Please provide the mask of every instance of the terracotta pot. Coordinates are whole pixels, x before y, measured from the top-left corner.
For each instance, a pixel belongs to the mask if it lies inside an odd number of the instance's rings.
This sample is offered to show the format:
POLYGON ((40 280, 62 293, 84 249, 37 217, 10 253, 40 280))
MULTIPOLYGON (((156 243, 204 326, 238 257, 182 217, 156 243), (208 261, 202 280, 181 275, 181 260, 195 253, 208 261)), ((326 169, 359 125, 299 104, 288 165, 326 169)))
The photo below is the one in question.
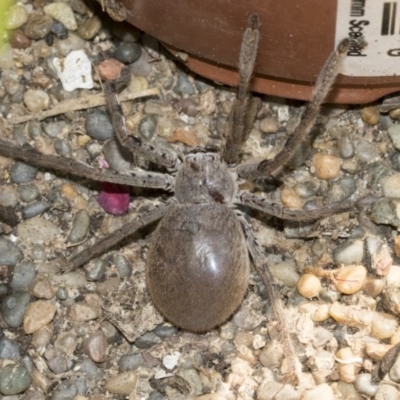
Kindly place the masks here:
MULTIPOLYGON (((186 65, 198 74, 213 80, 230 85, 236 85, 237 81, 236 67, 242 34, 247 22, 249 13, 258 12, 262 24, 260 46, 253 87, 254 91, 283 97, 310 100, 313 83, 336 42, 344 37, 335 37, 335 33, 339 32, 354 39, 354 46, 360 46, 355 40, 362 34, 368 34, 365 39, 373 43, 375 39, 368 35, 369 26, 380 24, 380 14, 371 22, 372 16, 378 15, 376 10, 364 10, 361 2, 346 0, 281 0, 277 1, 267 0, 235 1, 226 0, 120 0, 126 9, 127 21, 160 40, 174 55, 181 51, 188 54, 186 65)), ((393 71, 382 72, 381 76, 348 76, 340 75, 332 92, 327 101, 337 103, 365 103, 400 89, 400 76, 393 76, 393 71)), ((354 52, 349 61, 363 62, 369 58, 367 45, 366 50, 360 48, 357 61, 354 52)), ((382 45, 382 57, 386 56, 387 49, 382 45)), ((396 55, 386 61, 382 58, 382 66, 396 55)), ((383 2, 376 0, 374 7, 383 2)))

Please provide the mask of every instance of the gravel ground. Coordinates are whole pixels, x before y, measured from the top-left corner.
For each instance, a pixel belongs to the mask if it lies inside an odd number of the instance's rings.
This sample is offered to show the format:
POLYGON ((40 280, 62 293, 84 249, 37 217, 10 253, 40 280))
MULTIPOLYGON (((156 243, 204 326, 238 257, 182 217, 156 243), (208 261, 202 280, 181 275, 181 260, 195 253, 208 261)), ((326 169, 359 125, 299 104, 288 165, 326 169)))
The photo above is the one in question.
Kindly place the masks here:
MULTIPOLYGON (((330 107, 320 117, 310 140, 301 147, 287 168, 281 171, 274 180, 241 184, 243 188, 294 209, 310 210, 325 204, 368 196, 358 209, 306 224, 289 223, 243 208, 260 244, 265 248, 274 278, 278 281, 288 323, 303 367, 303 377, 298 388, 284 382, 285 362, 279 334, 261 279, 252 271, 246 296, 239 310, 220 328, 201 335, 181 331, 165 321, 153 307, 145 288, 144 275, 146 255, 153 226, 141 230, 121 246, 88 263, 82 270, 61 274, 57 259, 91 246, 98 239, 168 197, 166 192, 133 188, 129 189, 129 215, 111 216, 102 209, 109 207, 99 198, 108 188, 81 178, 63 176, 0 157, 0 209, 7 210, 0 225, 0 398, 9 400, 138 399, 276 399, 397 399, 400 380, 400 357, 380 382, 371 382, 371 373, 388 350, 400 340, 398 317, 400 313, 400 236, 396 236, 400 220, 400 130, 398 109, 383 115, 376 104, 368 107, 330 107)), ((44 153, 72 157, 92 165, 125 170, 134 162, 116 143, 110 120, 103 106, 75 112, 65 101, 71 99, 73 104, 101 91, 98 76, 109 77, 124 64, 129 66, 133 77, 122 95, 131 95, 149 88, 159 88, 160 95, 122 103, 128 128, 154 144, 182 149, 208 145, 222 147, 225 126, 235 91, 198 78, 173 62, 152 37, 116 24, 78 0, 62 2, 24 0, 10 8, 6 24, 11 44, 4 46, 0 58, 0 137, 20 145, 27 143, 44 153), (80 61, 87 56, 93 66, 70 81, 57 73, 57 65, 72 71, 64 57, 77 49, 80 61), (39 120, 27 116, 54 110, 58 103, 65 106, 62 113, 39 120), (88 87, 66 91, 78 78, 88 87)), ((243 153, 243 159, 272 157, 279 151, 298 120, 304 104, 266 97, 243 153)), ((118 202, 117 213, 128 206, 118 202)), ((147 166, 146 160, 136 159, 137 164, 147 166)))

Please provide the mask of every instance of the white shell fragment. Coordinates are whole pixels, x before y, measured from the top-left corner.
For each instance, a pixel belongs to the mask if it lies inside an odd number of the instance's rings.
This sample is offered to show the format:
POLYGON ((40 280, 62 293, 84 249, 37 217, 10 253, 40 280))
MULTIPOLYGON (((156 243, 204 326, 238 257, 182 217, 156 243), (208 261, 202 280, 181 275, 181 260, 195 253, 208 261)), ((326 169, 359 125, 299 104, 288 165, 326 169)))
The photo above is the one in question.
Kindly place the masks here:
POLYGON ((54 58, 53 64, 57 72, 57 74, 63 86, 63 89, 70 92, 76 89, 89 89, 93 88, 93 81, 91 71, 91 63, 87 55, 83 49, 70 52, 65 58, 54 58))

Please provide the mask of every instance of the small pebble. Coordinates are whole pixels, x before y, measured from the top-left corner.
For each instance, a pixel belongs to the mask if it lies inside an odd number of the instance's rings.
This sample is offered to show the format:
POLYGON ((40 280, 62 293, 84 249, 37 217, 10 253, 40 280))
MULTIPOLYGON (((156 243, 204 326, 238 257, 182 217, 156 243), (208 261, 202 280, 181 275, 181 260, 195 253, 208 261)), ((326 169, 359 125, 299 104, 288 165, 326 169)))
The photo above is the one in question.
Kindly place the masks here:
POLYGON ((95 307, 89 305, 81 302, 72 305, 69 310, 69 314, 72 319, 76 322, 84 322, 96 319, 100 317, 101 315, 101 311, 95 307))
POLYGON ((57 21, 57 22, 54 23, 51 29, 51 31, 58 39, 63 40, 67 38, 68 38, 68 29, 62 23, 57 21))
POLYGON ((144 138, 144 139, 149 140, 153 137, 157 126, 157 119, 155 115, 147 115, 140 121, 138 130, 140 135, 144 138))
POLYGON ((12 32, 9 41, 12 47, 12 48, 19 49, 25 49, 30 47, 32 42, 31 41, 22 31, 18 29, 12 32))
POLYGON ((33 184, 21 184, 20 186, 19 184, 17 190, 21 200, 27 203, 29 203, 35 200, 36 200, 39 195, 39 191, 37 187, 33 184))
POLYGON ((74 383, 70 382, 66 382, 64 381, 58 385, 56 389, 52 392, 52 396, 51 400, 78 400, 77 398, 78 392, 77 388, 74 383))
POLYGON ((384 195, 389 198, 395 198, 400 199, 400 174, 395 174, 385 179, 382 186, 384 195))
MULTIPOLYGON (((76 34, 70 31, 67 38, 62 40, 56 40, 54 46, 56 48, 59 57, 67 57, 71 52, 80 51, 78 50, 84 51, 86 43, 87 43, 76 34)), ((85 59, 85 65, 87 62, 85 59)))
POLYGON ((54 325, 52 324, 48 324, 42 329, 36 332, 32 335, 32 345, 36 347, 36 348, 45 347, 48 345, 53 337, 54 333, 54 325))
POLYGON ((395 148, 398 150, 400 150, 400 125, 398 124, 394 124, 396 125, 393 125, 388 128, 388 132, 389 136, 391 139, 395 148))
POLYGON ((84 267, 85 270, 85 274, 88 280, 94 281, 98 281, 99 280, 105 275, 106 271, 106 263, 104 260, 100 259, 96 259, 91 261, 84 267))
POLYGON ((8 30, 12 30, 20 28, 23 25, 27 22, 28 18, 28 12, 27 12, 25 7, 21 5, 14 5, 9 8, 8 9, 5 16, 5 21, 4 28, 8 30))
POLYGON ((85 210, 81 210, 76 213, 72 222, 72 227, 70 233, 67 240, 71 243, 79 243, 83 241, 87 237, 90 225, 90 218, 89 213, 85 210))
POLYGON ((363 286, 366 279, 367 274, 367 270, 364 266, 360 265, 351 265, 353 266, 344 267, 340 268, 337 272, 334 273, 334 282, 337 290, 342 293, 348 295, 357 293, 363 286))
POLYGON ((333 254, 333 259, 336 265, 342 265, 342 264, 346 265, 359 264, 362 262, 364 255, 364 246, 362 240, 348 240, 342 244, 341 244, 334 249, 333 254))
POLYGON ((194 90, 193 86, 189 80, 187 75, 181 74, 180 74, 176 85, 173 90, 176 94, 181 95, 183 94, 192 95, 194 94, 194 90))
POLYGON ((391 164, 394 170, 399 171, 400 171, 400 152, 398 151, 396 151, 391 155, 390 160, 391 164))
POLYGON ((355 153, 355 151, 353 143, 349 136, 345 135, 343 135, 339 140, 338 146, 339 148, 339 154, 341 158, 345 159, 349 159, 353 157, 355 153))
POLYGON ((178 365, 181 354, 180 352, 175 352, 172 354, 166 355, 163 359, 163 364, 168 370, 172 370, 178 365))
POLYGON ((364 107, 361 112, 361 116, 364 122, 368 124, 369 125, 374 125, 378 124, 380 116, 380 114, 378 108, 374 106, 367 106, 369 107, 364 107))
POLYGON ((128 149, 124 147, 115 139, 107 140, 103 146, 103 153, 106 161, 111 169, 122 172, 132 169, 132 153, 128 149))
POLYGON ((4 207, 14 207, 16 206, 18 202, 18 198, 17 191, 13 186, 9 185, 2 185, 0 193, 0 205, 4 207))
POLYGON ((86 118, 85 125, 86 133, 91 137, 100 141, 104 141, 113 137, 114 135, 114 131, 112 126, 111 121, 107 113, 97 108, 95 108, 88 111, 86 118))
POLYGON ((326 154, 318 153, 313 156, 313 163, 315 170, 315 174, 319 179, 323 179, 327 180, 334 179, 339 175, 340 170, 341 162, 339 158, 332 155, 326 154))
POLYGON ((96 16, 89 18, 82 23, 78 28, 77 33, 82 39, 87 40, 92 40, 99 32, 102 27, 102 24, 100 18, 96 16))
POLYGON ((53 320, 56 311, 56 307, 49 303, 42 300, 39 300, 30 304, 29 305, 24 316, 23 327, 26 334, 30 334, 37 331, 41 329, 53 320))
POLYGON ((273 117, 267 117, 262 119, 261 119, 259 124, 259 128, 262 133, 275 133, 277 132, 279 128, 279 124, 277 119, 273 117))
POLYGON ((176 327, 172 325, 168 324, 161 324, 163 325, 158 325, 154 330, 153 332, 159 337, 162 339, 164 339, 170 336, 175 335, 178 331, 176 327))
POLYGON ((317 349, 326 346, 333 338, 333 333, 328 330, 320 326, 314 328, 314 335, 312 341, 313 347, 317 349))
POLYGON ((122 279, 131 277, 132 273, 132 267, 127 258, 117 253, 113 255, 113 261, 112 261, 116 268, 119 276, 122 279))
POLYGON ((105 335, 101 329, 97 331, 90 334, 88 338, 83 341, 83 348, 85 352, 94 362, 101 363, 105 361, 107 357, 108 351, 108 344, 107 339, 105 335))
POLYGON ((370 143, 369 141, 360 139, 358 144, 355 150, 356 150, 356 154, 358 158, 361 162, 366 162, 366 163, 370 162, 378 157, 379 157, 379 153, 378 146, 375 145, 375 143, 370 143))
POLYGON ((36 269, 34 264, 29 261, 25 261, 15 266, 13 272, 13 277, 10 285, 13 289, 18 290, 27 290, 34 280, 36 276, 36 269))
POLYGON ((263 367, 270 368, 270 369, 279 368, 281 364, 284 357, 284 354, 282 346, 278 341, 274 340, 266 345, 262 350, 259 356, 259 360, 263 367))
POLYGON ((63 352, 58 349, 50 348, 44 355, 47 360, 47 363, 51 371, 55 373, 56 374, 62 374, 68 371, 72 366, 71 360, 67 358, 67 357, 63 352))
POLYGON ((17 230, 17 235, 21 241, 28 241, 32 244, 37 244, 48 243, 54 241, 60 234, 60 229, 54 224, 50 221, 42 217, 36 217, 35 219, 31 219, 25 220, 18 225, 17 230))
POLYGON ((45 212, 50 206, 47 202, 43 200, 39 200, 26 206, 22 211, 22 215, 24 219, 28 219, 33 218, 45 212))
POLYGON ((314 182, 312 181, 304 181, 306 182, 301 182, 294 185, 293 187, 293 191, 302 199, 308 199, 316 195, 318 188, 314 182))
POLYGON ((125 64, 131 64, 138 60, 140 58, 141 54, 141 48, 137 43, 127 42, 121 42, 117 47, 114 53, 114 57, 119 61, 125 64))
POLYGON ((45 14, 60 22, 68 29, 73 31, 77 29, 77 23, 73 11, 71 7, 68 3, 60 2, 54 2, 44 6, 43 10, 45 14))
POLYGON ((301 400, 322 400, 320 399, 329 400, 335 400, 336 398, 332 388, 328 385, 328 384, 324 383, 314 387, 316 388, 306 390, 302 395, 300 399, 301 400))
POLYGON ((53 298, 54 294, 54 290, 51 283, 47 278, 43 277, 36 279, 31 289, 31 292, 34 297, 41 299, 45 299, 49 300, 53 298))
POLYGON ((108 379, 105 384, 105 389, 109 391, 110 393, 119 395, 123 395, 127 396, 133 391, 136 386, 137 380, 138 378, 136 372, 132 371, 127 371, 119 374, 108 379))
POLYGON ((38 169, 27 164, 22 163, 17 161, 13 165, 10 172, 10 176, 14 183, 28 183, 35 179, 38 169))
POLYGON ((292 188, 286 187, 284 187, 281 192, 281 198, 282 204, 288 208, 294 209, 298 209, 302 208, 302 201, 297 195, 292 188))
POLYGON ((64 91, 71 92, 77 89, 92 89, 94 84, 92 77, 92 65, 85 51, 81 49, 72 51, 63 59, 55 57, 53 60, 53 64, 56 70, 58 76, 61 81, 64 91))
POLYGON ((310 274, 303 274, 300 278, 297 283, 297 289, 300 294, 301 295, 306 298, 310 298, 317 297, 321 288, 321 283, 319 278, 314 275, 310 274))
POLYGON ((141 336, 134 342, 135 346, 141 349, 145 349, 149 348, 155 344, 160 342, 160 338, 157 336, 152 332, 147 332, 141 336))
POLYGON ((39 40, 44 38, 51 30, 53 24, 53 20, 50 16, 37 13, 33 13, 29 18, 24 28, 24 34, 29 38, 35 40, 39 40))
POLYGON ((72 330, 68 331, 60 334, 57 338, 54 344, 55 347, 59 349, 66 354, 66 355, 71 356, 73 355, 78 345, 77 334, 72 330))
POLYGON ((23 253, 17 246, 7 239, 0 237, 0 265, 9 266, 13 266, 21 262, 24 257, 23 253))
POLYGON ((124 64, 115 59, 111 58, 103 61, 99 64, 98 68, 99 76, 105 80, 114 80, 118 79, 121 75, 121 71, 125 68, 124 64))
POLYGON ((1 337, 3 338, 0 338, 0 359, 19 360, 21 357, 18 343, 15 341, 5 337, 1 337))
POLYGON ((66 288, 64 287, 59 287, 56 291, 56 295, 57 299, 62 300, 66 300, 68 297, 68 292, 66 288))
POLYGON ((139 366, 144 362, 143 356, 139 353, 130 353, 122 356, 121 357, 118 362, 119 369, 122 373, 123 372, 136 369, 139 366))
POLYGON ((37 113, 49 108, 50 101, 50 97, 45 91, 38 89, 29 89, 24 93, 23 98, 24 102, 29 111, 33 113, 37 113))
POLYGON ((359 374, 356 378, 354 382, 354 385, 358 392, 362 394, 371 398, 374 397, 377 392, 378 388, 377 384, 372 382, 372 378, 371 374, 367 373, 362 373, 364 374, 359 374))
POLYGON ((399 217, 397 213, 398 205, 397 201, 387 198, 380 198, 372 205, 372 209, 370 214, 370 218, 374 223, 379 224, 392 225, 396 226, 400 226, 400 221, 399 217))
POLYGON ((291 287, 295 287, 300 277, 296 271, 295 263, 288 261, 284 261, 276 264, 270 267, 271 273, 275 279, 285 286, 291 287))
POLYGON ((330 189, 327 197, 330 204, 335 202, 339 202, 347 199, 351 197, 355 192, 357 188, 356 182, 354 178, 350 176, 346 176, 341 178, 334 182, 330 189))
POLYGON ((0 369, 0 393, 6 396, 15 395, 24 392, 28 388, 31 382, 30 375, 26 367, 22 365, 12 364, 7 364, 4 368, 0 369))
POLYGON ((26 292, 15 292, 15 293, 4 298, 1 303, 1 308, 2 316, 5 321, 9 326, 13 328, 19 328, 22 324, 24 315, 27 307, 30 301, 30 294, 26 292))
POLYGON ((398 398, 398 389, 392 385, 391 384, 387 384, 381 383, 378 387, 374 400, 387 400, 394 399, 398 398))

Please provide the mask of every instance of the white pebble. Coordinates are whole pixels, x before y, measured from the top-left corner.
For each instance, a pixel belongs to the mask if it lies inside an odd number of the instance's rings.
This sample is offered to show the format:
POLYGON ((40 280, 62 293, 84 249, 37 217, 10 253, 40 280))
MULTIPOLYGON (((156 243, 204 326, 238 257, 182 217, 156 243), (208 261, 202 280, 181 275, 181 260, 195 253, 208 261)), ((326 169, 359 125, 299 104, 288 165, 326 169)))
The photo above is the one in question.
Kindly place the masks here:
POLYGON ((385 179, 382 185, 383 191, 385 197, 394 198, 400 198, 400 174, 395 174, 385 179))
POLYGON ((171 370, 175 368, 178 364, 181 353, 179 352, 174 352, 174 353, 170 355, 166 355, 163 359, 163 364, 167 369, 171 370))
POLYGON ((69 92, 79 88, 84 89, 89 89, 93 88, 93 83, 91 71, 91 63, 84 50, 77 50, 70 53, 64 59, 54 58, 53 63, 59 77, 62 83, 64 90, 69 91, 69 92))
POLYGON ((6 29, 11 30, 17 29, 19 28, 27 22, 28 18, 28 13, 25 8, 21 5, 14 5, 9 8, 6 13, 5 20, 5 25, 4 25, 6 29))
POLYGON ((68 3, 60 2, 55 2, 47 5, 43 9, 45 14, 50 16, 56 20, 62 23, 67 29, 72 30, 77 30, 77 23, 72 9, 68 3))
POLYGON ((24 94, 23 98, 26 106, 32 113, 36 113, 44 110, 49 107, 50 100, 49 96, 45 91, 41 90, 28 89, 24 94))

